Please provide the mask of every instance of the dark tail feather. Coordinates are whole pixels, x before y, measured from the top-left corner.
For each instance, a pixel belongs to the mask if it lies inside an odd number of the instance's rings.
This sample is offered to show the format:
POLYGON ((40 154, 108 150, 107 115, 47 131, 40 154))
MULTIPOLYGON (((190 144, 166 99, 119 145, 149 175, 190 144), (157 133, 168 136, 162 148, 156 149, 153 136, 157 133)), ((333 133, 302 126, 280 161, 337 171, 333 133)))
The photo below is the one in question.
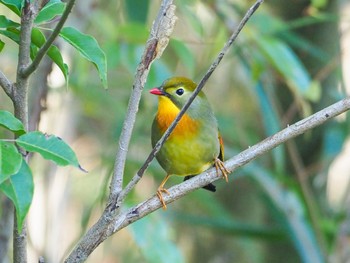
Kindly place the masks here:
MULTIPOLYGON (((211 183, 203 187, 202 188, 212 192, 216 192, 216 186, 213 184, 211 183)), ((185 176, 184 181, 185 181, 193 177, 194 176, 189 175, 191 176, 185 176)))

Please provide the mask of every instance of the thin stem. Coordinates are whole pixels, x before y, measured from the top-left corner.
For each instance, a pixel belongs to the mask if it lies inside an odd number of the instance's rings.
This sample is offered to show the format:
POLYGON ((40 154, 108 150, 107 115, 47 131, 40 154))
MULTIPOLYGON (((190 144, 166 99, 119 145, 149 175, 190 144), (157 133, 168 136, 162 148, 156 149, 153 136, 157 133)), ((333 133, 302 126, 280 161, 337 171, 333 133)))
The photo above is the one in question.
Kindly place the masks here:
POLYGON ((0 85, 8 96, 11 98, 12 98, 13 85, 11 81, 6 77, 2 71, 0 71, 0 85))
POLYGON ((41 47, 36 56, 32 62, 28 67, 22 69, 20 73, 22 77, 27 77, 30 75, 36 70, 40 63, 42 59, 45 55, 59 34, 69 15, 75 3, 75 0, 70 0, 66 6, 66 7, 61 17, 61 18, 55 28, 42 47, 41 47))

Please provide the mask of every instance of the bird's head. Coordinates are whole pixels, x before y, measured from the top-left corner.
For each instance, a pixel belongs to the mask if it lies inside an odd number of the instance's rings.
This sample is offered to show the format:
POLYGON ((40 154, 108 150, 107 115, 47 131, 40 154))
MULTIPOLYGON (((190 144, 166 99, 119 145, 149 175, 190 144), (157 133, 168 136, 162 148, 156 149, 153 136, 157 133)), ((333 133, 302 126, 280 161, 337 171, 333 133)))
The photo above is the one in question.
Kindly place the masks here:
MULTIPOLYGON (((197 86, 193 81, 185 77, 173 77, 164 81, 160 87, 157 87, 150 90, 150 93, 156 95, 168 98, 180 110, 188 100, 197 86)), ((196 99, 192 105, 198 104, 201 100, 206 100, 204 93, 201 91, 196 99)))

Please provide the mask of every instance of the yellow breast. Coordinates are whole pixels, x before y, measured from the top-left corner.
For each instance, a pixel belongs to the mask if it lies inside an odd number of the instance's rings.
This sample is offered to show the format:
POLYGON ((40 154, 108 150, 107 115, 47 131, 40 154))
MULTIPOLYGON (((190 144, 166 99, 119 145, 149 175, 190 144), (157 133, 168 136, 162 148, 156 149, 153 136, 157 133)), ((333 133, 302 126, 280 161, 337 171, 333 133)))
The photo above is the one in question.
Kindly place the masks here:
MULTIPOLYGON (((169 127, 180 111, 173 103, 170 99, 164 96, 159 96, 159 100, 158 111, 156 117, 157 123, 162 135, 165 131, 169 127)), ((174 136, 179 137, 184 136, 195 135, 199 126, 199 122, 193 119, 187 114, 185 113, 170 136, 174 136)))

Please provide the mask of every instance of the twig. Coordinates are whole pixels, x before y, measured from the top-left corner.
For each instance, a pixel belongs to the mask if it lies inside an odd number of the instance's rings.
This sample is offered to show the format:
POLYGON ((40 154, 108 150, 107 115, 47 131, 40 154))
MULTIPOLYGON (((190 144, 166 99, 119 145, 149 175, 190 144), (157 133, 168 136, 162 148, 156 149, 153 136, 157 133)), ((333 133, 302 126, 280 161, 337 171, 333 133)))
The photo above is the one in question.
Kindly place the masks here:
POLYGON ((75 0, 70 0, 66 6, 66 7, 58 23, 55 28, 42 47, 38 51, 36 56, 32 62, 28 67, 24 68, 20 71, 21 76, 23 77, 27 77, 33 73, 36 70, 40 63, 42 59, 49 49, 60 32, 68 17, 68 16, 72 9, 75 3, 75 0))
POLYGON ((0 71, 0 85, 8 96, 11 98, 12 98, 13 85, 9 79, 4 75, 2 71, 0 71))
POLYGON ((115 202, 122 188, 124 170, 129 144, 131 137, 141 96, 148 74, 151 63, 157 58, 160 57, 163 51, 168 44, 170 35, 172 32, 177 18, 174 13, 176 8, 172 4, 173 0, 163 0, 161 7, 151 29, 151 33, 146 45, 142 59, 138 66, 133 87, 132 93, 130 97, 127 111, 119 141, 119 149, 116 155, 113 175, 110 186, 110 192, 109 203, 115 202))
MULTIPOLYGON (((226 161, 225 166, 228 170, 232 172, 260 156, 266 152, 271 150, 283 143, 320 125, 329 120, 350 109, 350 98, 346 98, 292 125, 258 143, 226 161)), ((168 189, 169 193, 170 194, 162 196, 167 204, 176 200, 194 190, 202 187, 221 178, 221 176, 218 176, 215 167, 180 184, 174 186, 168 189)), ((156 210, 163 206, 162 205, 156 195, 149 199, 133 207, 121 214, 115 222, 112 231, 116 232, 156 210)))
POLYGON ((156 144, 147 158, 145 162, 142 166, 137 173, 128 184, 122 192, 119 198, 122 199, 128 194, 139 181, 142 177, 145 171, 160 149, 172 132, 195 98, 198 95, 213 72, 215 70, 230 47, 236 39, 242 29, 247 22, 257 9, 262 4, 263 0, 258 0, 246 13, 235 31, 231 36, 222 49, 217 57, 211 65, 207 72, 199 83, 191 96, 188 100, 172 123, 165 132, 161 138, 156 144))

